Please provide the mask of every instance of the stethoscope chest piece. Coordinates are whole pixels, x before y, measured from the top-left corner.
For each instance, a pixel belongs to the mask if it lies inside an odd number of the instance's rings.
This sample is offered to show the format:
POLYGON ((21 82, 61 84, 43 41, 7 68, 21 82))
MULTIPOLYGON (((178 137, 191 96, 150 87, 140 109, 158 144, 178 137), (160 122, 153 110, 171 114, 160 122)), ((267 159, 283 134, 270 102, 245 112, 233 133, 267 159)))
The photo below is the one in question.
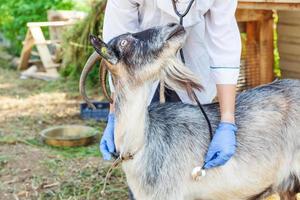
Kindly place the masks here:
POLYGON ((197 166, 199 167, 195 167, 192 171, 192 175, 191 173, 193 180, 198 181, 202 178, 200 177, 204 177, 206 176, 206 172, 205 169, 201 168, 203 167, 197 166))

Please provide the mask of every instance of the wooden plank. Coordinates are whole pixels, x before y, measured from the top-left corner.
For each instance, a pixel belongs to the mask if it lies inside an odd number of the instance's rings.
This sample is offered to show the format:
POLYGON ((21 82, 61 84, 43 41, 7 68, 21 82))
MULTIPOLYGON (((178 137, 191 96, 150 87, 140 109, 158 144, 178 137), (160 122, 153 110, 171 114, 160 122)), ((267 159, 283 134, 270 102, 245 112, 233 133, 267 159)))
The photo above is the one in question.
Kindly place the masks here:
POLYGON ((299 45, 300 45, 300 37, 294 37, 282 35, 278 37, 280 37, 280 41, 279 39, 278 43, 293 43, 299 45))
POLYGON ((62 42, 59 40, 45 40, 45 42, 39 42, 41 43, 36 42, 34 43, 35 45, 42 44, 58 44, 62 42))
POLYGON ((84 19, 87 15, 87 13, 85 12, 80 11, 66 10, 49 10, 48 9, 47 14, 48 21, 62 21, 75 20, 79 20, 84 19))
MULTIPOLYGON (((278 17, 279 15, 279 24, 286 25, 300 25, 300 18, 290 17, 283 17, 283 16, 279 14, 278 17)), ((299 12, 300 13, 299 11, 296 12, 299 12)))
POLYGON ((293 71, 283 70, 285 69, 281 70, 282 78, 289 78, 300 79, 300 73, 298 73, 293 71))
POLYGON ((236 12, 236 18, 238 22, 243 22, 254 21, 258 21, 262 20, 266 17, 269 17, 265 15, 269 14, 270 13, 263 10, 254 10, 242 9, 238 9, 236 12))
POLYGON ((300 3, 300 0, 239 0, 239 2, 244 2, 259 3, 293 3, 291 4, 296 3, 300 3))
MULTIPOLYGON (((280 15, 279 14, 279 19, 280 19, 278 24, 287 25, 300 25, 300 18, 289 18, 283 21, 283 17, 280 15)), ((299 12, 298 10, 297 12, 299 12)))
POLYGON ((42 65, 42 63, 40 59, 30 59, 29 62, 29 64, 34 65, 42 65))
POLYGON ((39 56, 39 53, 37 51, 33 50, 31 51, 31 55, 35 56, 39 56))
POLYGON ((288 60, 283 60, 280 62, 280 66, 282 70, 286 70, 295 72, 300 73, 300 66, 299 62, 287 61, 288 60))
POLYGON ((56 74, 58 75, 57 69, 54 67, 58 67, 58 65, 54 63, 51 57, 51 55, 46 43, 41 27, 32 26, 34 27, 30 27, 30 30, 33 37, 36 43, 38 43, 36 46, 41 59, 44 66, 47 72, 47 73, 56 74))
POLYGON ((28 75, 33 78, 44 80, 49 81, 53 80, 57 80, 59 78, 58 74, 54 74, 46 72, 38 72, 28 75))
POLYGON ((300 38, 300 25, 296 26, 298 25, 290 25, 282 24, 278 24, 278 33, 279 37, 284 36, 300 38))
POLYGON ((300 55, 295 54, 285 53, 280 52, 280 62, 285 60, 289 61, 298 62, 300 67, 300 55))
POLYGON ((48 26, 46 27, 52 26, 56 26, 56 27, 60 26, 64 26, 73 25, 77 23, 74 21, 54 21, 52 22, 31 22, 27 23, 27 26, 30 27, 43 27, 48 26))
POLYGON ((26 35, 24 43, 21 54, 20 58, 20 62, 18 68, 18 70, 24 70, 28 68, 29 60, 31 55, 31 51, 34 44, 34 40, 32 36, 30 31, 28 30, 26 35))
POLYGON ((299 2, 295 3, 289 3, 271 2, 242 2, 240 1, 238 5, 238 8, 241 9, 250 9, 267 10, 300 10, 300 4, 299 2))
POLYGON ((295 44, 291 43, 287 43, 279 42, 278 45, 280 53, 285 53, 290 54, 299 55, 300 49, 300 45, 295 44))
POLYGON ((284 15, 282 17, 292 18, 297 17, 295 18, 300 18, 300 12, 294 11, 289 11, 281 10, 283 11, 278 11, 278 14, 284 15))
POLYGON ((259 26, 260 30, 259 30, 260 50, 260 80, 261 84, 269 83, 269 82, 273 81, 274 77, 273 69, 274 61, 274 34, 273 32, 274 22, 272 18, 270 19, 261 21, 259 26))
POLYGON ((73 21, 69 20, 70 21, 60 21, 42 22, 31 22, 27 23, 27 26, 30 27, 49 27, 50 35, 50 39, 53 40, 62 40, 62 33, 66 28, 67 27, 76 24, 76 21, 72 20, 73 21))

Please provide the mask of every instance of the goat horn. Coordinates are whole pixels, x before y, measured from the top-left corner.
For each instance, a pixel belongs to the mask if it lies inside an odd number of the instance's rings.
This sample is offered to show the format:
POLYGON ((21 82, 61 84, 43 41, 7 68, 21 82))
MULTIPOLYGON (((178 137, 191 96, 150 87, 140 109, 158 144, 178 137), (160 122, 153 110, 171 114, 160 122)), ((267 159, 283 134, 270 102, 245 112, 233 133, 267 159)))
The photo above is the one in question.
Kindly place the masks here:
POLYGON ((94 52, 88 59, 82 71, 80 78, 79 86, 79 90, 81 95, 88 105, 90 107, 93 109, 96 109, 95 105, 91 102, 91 100, 87 97, 85 87, 86 79, 88 74, 91 70, 97 61, 100 60, 100 55, 96 52, 94 52))
POLYGON ((108 94, 106 85, 107 79, 108 70, 107 69, 107 65, 108 63, 103 59, 102 58, 100 65, 99 74, 101 83, 101 87, 105 97, 106 97, 111 104, 113 103, 113 100, 109 94, 108 94))

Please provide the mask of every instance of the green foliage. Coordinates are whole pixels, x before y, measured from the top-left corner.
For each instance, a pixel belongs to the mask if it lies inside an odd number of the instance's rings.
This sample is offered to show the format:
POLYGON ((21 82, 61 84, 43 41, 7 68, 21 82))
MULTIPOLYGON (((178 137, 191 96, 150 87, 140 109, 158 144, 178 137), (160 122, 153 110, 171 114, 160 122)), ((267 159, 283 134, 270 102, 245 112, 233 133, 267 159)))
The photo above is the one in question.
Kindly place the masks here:
MULTIPOLYGON (((63 68, 61 71, 62 76, 78 80, 83 67, 88 58, 94 50, 90 44, 89 37, 90 34, 101 36, 102 34, 102 30, 104 14, 104 10, 106 2, 105 0, 98 0, 92 3, 91 8, 92 8, 85 20, 81 21, 70 30, 66 33, 63 45, 64 52, 63 53, 63 68)), ((98 82, 98 64, 90 73, 87 82, 88 85, 95 87, 95 83, 98 82)))
POLYGON ((278 34, 277 30, 278 20, 278 15, 276 14, 274 14, 274 20, 276 27, 273 31, 274 31, 274 69, 275 77, 281 77, 280 62, 280 58, 278 46, 278 34))
POLYGON ((16 55, 19 55, 22 47, 22 42, 25 37, 27 28, 25 23, 30 22, 47 21, 47 11, 51 9, 61 9, 68 10, 72 8, 73 6, 72 0, 46 0, 42 1, 38 0, 1 0, 0 7, 0 31, 4 34, 5 38, 9 40, 11 44, 10 52, 16 55))

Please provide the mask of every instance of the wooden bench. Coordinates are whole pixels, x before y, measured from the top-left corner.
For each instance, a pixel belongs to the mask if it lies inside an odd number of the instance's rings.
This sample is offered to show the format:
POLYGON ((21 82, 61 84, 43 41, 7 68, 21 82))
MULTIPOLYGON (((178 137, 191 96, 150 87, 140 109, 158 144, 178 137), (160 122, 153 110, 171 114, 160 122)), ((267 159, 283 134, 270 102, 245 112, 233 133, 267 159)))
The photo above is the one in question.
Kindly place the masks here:
POLYGON ((26 37, 23 43, 23 48, 21 53, 20 62, 18 68, 20 70, 24 70, 28 69, 33 62, 38 62, 37 60, 31 61, 31 55, 39 56, 42 64, 43 68, 42 72, 31 73, 30 77, 47 80, 51 80, 59 78, 58 68, 61 64, 56 62, 55 63, 56 59, 49 49, 49 45, 56 45, 61 43, 61 28, 74 25, 78 20, 83 18, 87 15, 85 13, 74 11, 48 11, 48 19, 51 20, 55 19, 64 21, 35 22, 27 23, 28 30, 27 31, 26 37), (45 27, 49 28, 50 36, 50 40, 46 40, 41 27, 45 27), (37 52, 32 51, 34 46, 36 46, 37 52))

